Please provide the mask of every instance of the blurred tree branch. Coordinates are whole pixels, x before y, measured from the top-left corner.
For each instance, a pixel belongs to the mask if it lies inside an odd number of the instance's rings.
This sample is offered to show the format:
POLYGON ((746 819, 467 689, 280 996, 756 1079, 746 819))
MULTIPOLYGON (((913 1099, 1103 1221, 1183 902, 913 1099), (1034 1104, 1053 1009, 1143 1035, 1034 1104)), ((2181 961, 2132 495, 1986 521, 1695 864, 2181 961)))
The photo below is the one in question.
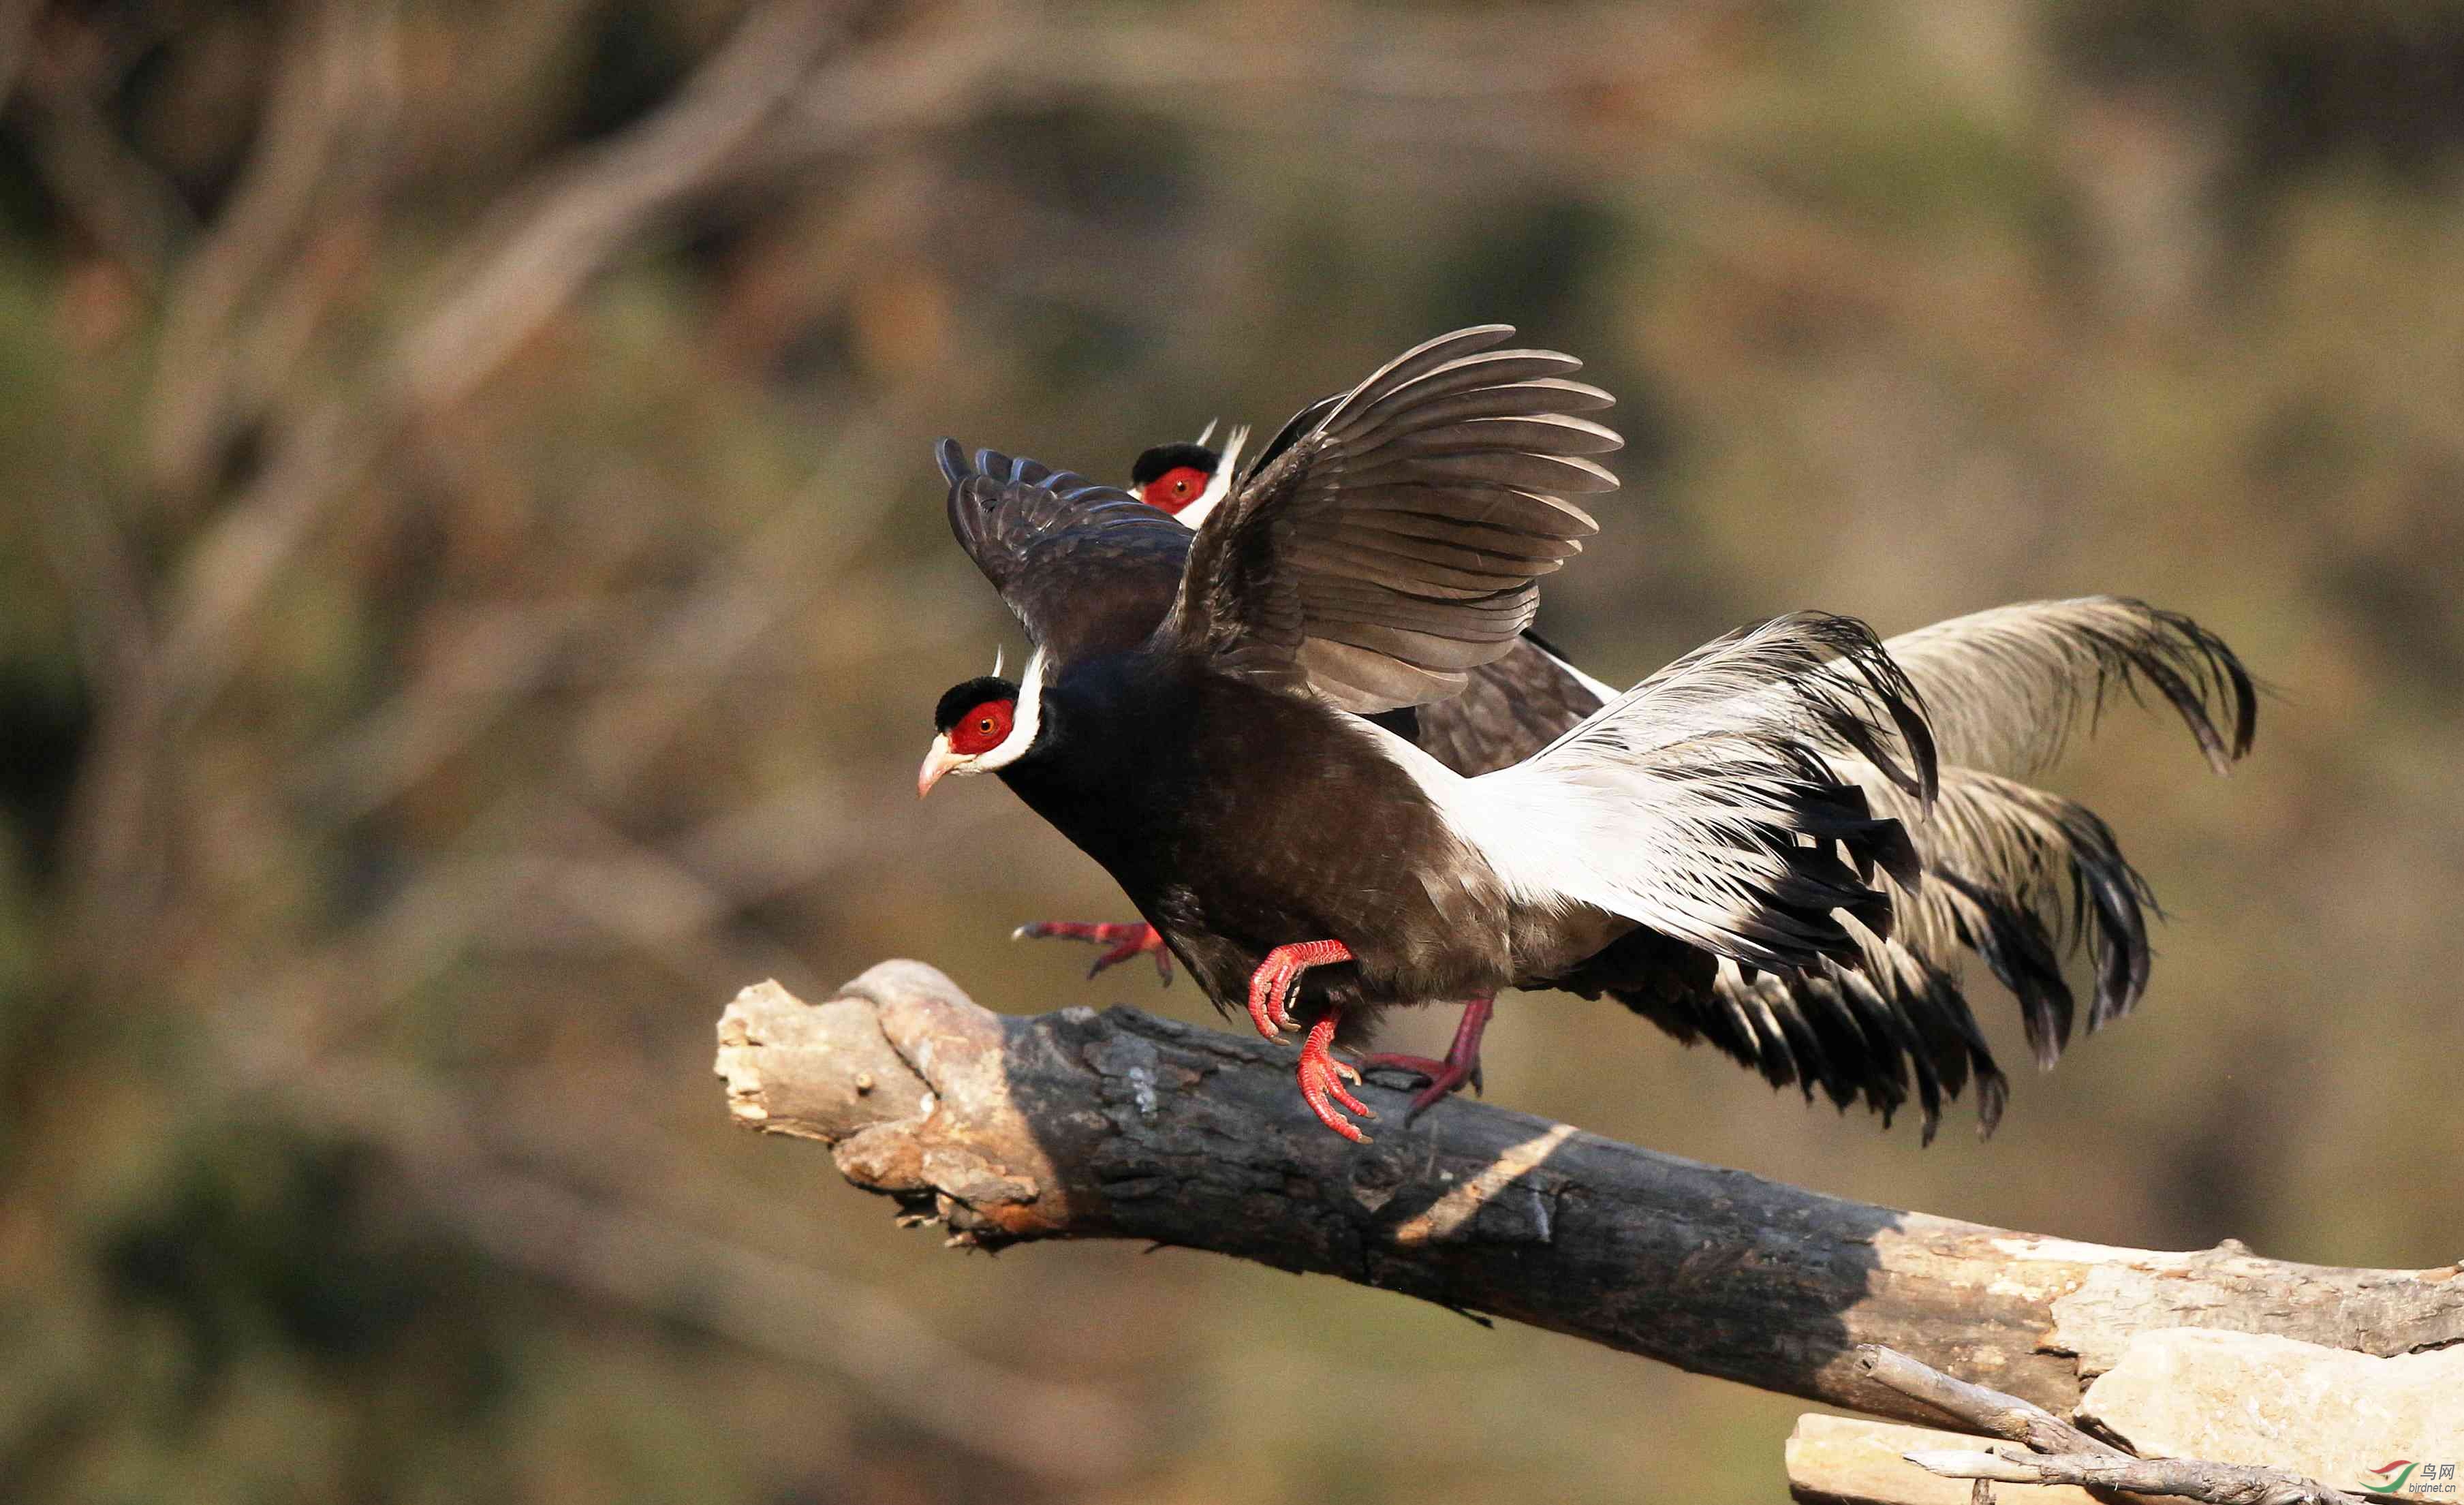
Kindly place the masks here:
POLYGON ((404 342, 401 372, 417 407, 438 407, 470 389, 474 372, 488 372, 642 231, 685 197, 721 183, 775 112, 793 98, 852 8, 841 0, 774 0, 755 10, 675 99, 649 120, 554 171, 500 207, 473 234, 468 271, 454 293, 404 342))
MULTIPOLYGON (((946 12, 827 0, 763 0, 665 102, 606 140, 578 148, 495 199, 404 313, 369 307, 363 265, 385 239, 398 178, 400 38, 394 6, 297 0, 233 188, 211 221, 200 226, 102 114, 103 48, 36 50, 28 77, 46 79, 48 150, 65 154, 55 191, 95 196, 85 215, 156 305, 162 326, 142 440, 152 514, 64 496, 60 506, 96 511, 108 537, 85 541, 83 555, 119 554, 140 585, 143 611, 114 613, 107 626, 140 634, 109 656, 136 667, 113 675, 71 824, 95 950, 141 918, 167 859, 165 761, 242 665, 286 568, 352 497, 398 507, 375 470, 409 432, 477 389, 601 273, 690 204, 811 171, 852 151, 1007 112, 1038 112, 1094 95, 1113 100, 1126 77, 1182 113, 1270 123, 1298 103, 1339 97, 1392 102, 1422 130, 1459 117, 1463 99, 1514 102, 1507 129, 1533 137, 1624 86, 1605 53, 1683 59, 1714 20, 1589 11, 1546 27, 1432 17, 1368 49, 1277 50, 1247 43, 1192 50, 1181 25, 1127 25, 1115 13, 1067 7, 946 12), (127 169, 86 171, 87 158, 127 169)), ((894 198, 927 201, 935 185, 897 178, 894 198)))
POLYGON ((1580 1134, 1571 1127, 1457 1098, 1405 1129, 1398 1094, 1372 1088, 1388 1116, 1375 1144, 1359 1150, 1323 1131, 1292 1091, 1288 1051, 1119 1008, 1006 1019, 979 1008, 933 968, 895 961, 873 968, 818 1008, 769 984, 742 992, 720 1020, 718 1065, 737 1119, 760 1131, 825 1140, 850 1183, 894 1198, 913 1220, 945 1222, 956 1243, 989 1247, 1054 1237, 1116 1237, 1199 1248, 1513 1318, 1704 1373, 1877 1415, 1930 1421, 1928 1406, 1868 1372, 1858 1345, 1883 1344, 2057 1411, 2075 1408, 2087 1379, 2111 1365, 2133 1332, 2184 1325, 2267 1332, 2379 1355, 2464 1340, 2464 1283, 2456 1271, 2341 1270, 2258 1258, 2236 1244, 2183 1254, 2101 1247, 1858 1204, 1580 1134))
MULTIPOLYGON (((1117 1397, 1096 1386, 1047 1380, 984 1360, 946 1340, 901 1303, 866 1284, 650 1210, 648 1197, 594 1194, 530 1163, 545 1136, 526 1132, 503 1145, 509 1127, 556 1116, 535 1104, 500 1103, 483 1117, 414 1073, 363 1058, 299 1055, 297 1040, 261 1029, 222 1038, 234 1085, 270 1089, 310 1120, 348 1131, 384 1149, 429 1217, 498 1262, 595 1297, 695 1326, 751 1351, 837 1374, 874 1405, 940 1442, 1060 1487, 1115 1478, 1127 1468, 1141 1420, 1117 1397)), ((599 1131, 583 1137, 602 1178, 643 1156, 653 1138, 636 1122, 618 1141, 599 1131)), ((665 1184, 692 1187, 708 1177, 697 1165, 665 1184)))
POLYGON ((355 482, 406 421, 465 396, 664 212, 719 177, 753 132, 787 97, 826 43, 843 8, 826 0, 774 0, 754 11, 675 99, 627 131, 546 172, 486 218, 443 278, 445 288, 351 390, 305 412, 255 482, 191 551, 164 645, 171 678, 190 697, 210 694, 235 655, 239 632, 269 585, 333 499, 355 482))
POLYGON ((0 0, 0 107, 5 107, 15 90, 25 62, 29 38, 42 5, 42 0, 0 0))
MULTIPOLYGON (((153 630, 134 653, 143 667, 115 676, 78 794, 75 848, 83 870, 89 948, 100 957, 138 918, 162 854, 159 762, 244 656, 251 627, 284 566, 414 417, 464 396, 662 214, 724 176, 750 136, 789 97, 829 41, 846 8, 829 0, 774 0, 756 9, 674 99, 626 131, 544 172, 483 219, 426 306, 370 356, 311 384, 250 378, 237 363, 297 347, 318 314, 291 299, 290 332, 270 345, 236 335, 231 324, 250 293, 311 223, 371 193, 383 165, 367 112, 381 121, 391 55, 387 8, 307 6, 240 188, 171 291, 149 448, 159 494, 200 498, 214 486, 244 390, 263 411, 262 458, 179 553, 153 630)), ((144 173, 99 178, 121 189, 95 211, 124 257, 164 282, 165 236, 146 228, 163 216, 139 213, 144 173)), ((90 99, 60 85, 48 117, 82 162, 115 142, 90 99)))
POLYGON ((101 100, 109 83, 101 59, 90 50, 65 49, 28 56, 16 67, 21 77, 33 157, 46 184, 92 243, 139 289, 155 293, 166 282, 179 244, 194 228, 189 210, 165 176, 122 139, 107 117, 101 100))
MULTIPOLYGON (((311 234, 363 213, 385 170, 385 150, 398 112, 396 6, 354 0, 303 0, 282 52, 254 146, 229 204, 178 267, 167 293, 148 422, 148 464, 154 488, 168 503, 193 505, 217 468, 222 448, 238 427, 262 417, 262 405, 278 396, 284 365, 266 341, 234 324, 252 297, 277 299, 290 291, 329 288, 331 278, 298 275, 300 255, 311 234)), ((280 343, 294 355, 317 319, 295 303, 293 318, 273 321, 290 336, 280 343)))

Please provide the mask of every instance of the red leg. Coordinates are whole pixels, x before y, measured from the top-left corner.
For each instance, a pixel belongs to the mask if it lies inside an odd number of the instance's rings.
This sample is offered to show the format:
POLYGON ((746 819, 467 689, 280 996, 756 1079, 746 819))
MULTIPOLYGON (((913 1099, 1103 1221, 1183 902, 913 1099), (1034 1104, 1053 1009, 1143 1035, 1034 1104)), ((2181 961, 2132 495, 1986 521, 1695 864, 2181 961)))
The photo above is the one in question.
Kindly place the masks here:
POLYGON ((1260 1033, 1269 1040, 1278 1038, 1282 1030, 1298 1028, 1287 1007, 1302 973, 1312 966, 1353 960, 1353 953, 1340 941, 1331 940, 1277 946, 1266 954, 1253 973, 1248 989, 1248 1012, 1260 1033))
POLYGON ((1303 1046, 1297 1069, 1298 1081, 1306 1102, 1324 1125, 1359 1144, 1372 1141, 1334 1106, 1374 1120, 1376 1114, 1345 1088, 1345 1081, 1359 1082, 1359 1073, 1349 1065, 1333 1058, 1329 1050, 1335 1029, 1335 1018, 1331 1014, 1312 1024, 1303 1046))
POLYGON ((1055 938, 1080 940, 1110 947, 1089 969, 1089 980, 1111 966, 1143 954, 1152 954, 1162 983, 1168 986, 1172 980, 1171 954, 1156 929, 1143 922, 1109 923, 1042 921, 1022 925, 1013 932, 1012 940, 1055 938))
POLYGON ((1361 1057, 1364 1069, 1396 1069, 1427 1077, 1427 1085, 1415 1096, 1404 1119, 1407 1125, 1431 1106, 1468 1082, 1477 1093, 1481 1087, 1480 1048, 1483 1035, 1493 1011, 1493 999, 1481 997, 1466 1003, 1453 1040, 1443 1060, 1401 1054, 1373 1053, 1361 1057))

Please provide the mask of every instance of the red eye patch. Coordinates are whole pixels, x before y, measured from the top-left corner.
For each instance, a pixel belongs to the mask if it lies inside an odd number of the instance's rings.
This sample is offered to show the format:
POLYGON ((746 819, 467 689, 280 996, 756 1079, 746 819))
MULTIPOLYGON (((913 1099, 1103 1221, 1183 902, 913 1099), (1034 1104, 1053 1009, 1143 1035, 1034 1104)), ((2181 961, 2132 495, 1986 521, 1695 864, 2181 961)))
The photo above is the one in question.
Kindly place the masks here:
POLYGON ((1179 466, 1166 472, 1141 487, 1141 499, 1150 505, 1170 513, 1177 514, 1199 499, 1205 490, 1210 478, 1207 473, 1194 466, 1179 466))
POLYGON ((947 733, 952 750, 964 755, 975 756, 990 751, 1006 739, 1012 729, 1015 701, 1007 698, 985 701, 968 710, 947 733))

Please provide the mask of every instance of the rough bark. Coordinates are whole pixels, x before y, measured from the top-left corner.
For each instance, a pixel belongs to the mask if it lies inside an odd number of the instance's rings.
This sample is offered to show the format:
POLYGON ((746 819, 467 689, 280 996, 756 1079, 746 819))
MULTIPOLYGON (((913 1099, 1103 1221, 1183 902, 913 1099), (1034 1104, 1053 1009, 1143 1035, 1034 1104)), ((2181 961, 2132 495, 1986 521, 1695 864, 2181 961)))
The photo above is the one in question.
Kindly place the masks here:
POLYGON ((1617 1142, 1476 1101, 1455 1098, 1403 1128, 1404 1094, 1373 1083, 1364 1095, 1383 1115, 1368 1146, 1350 1145, 1314 1121, 1292 1090, 1292 1049, 1162 1020, 1124 1007, 1001 1018, 975 1005, 939 972, 915 962, 886 962, 816 1007, 769 983, 744 990, 721 1017, 717 1067, 739 1122, 828 1142, 847 1179, 979 1246, 1065 1237, 1131 1238, 1214 1250, 1296 1272, 1319 1273, 1557 1331, 1704 1373, 1876 1415, 1938 1422, 1932 1409, 1870 1376, 1857 1347, 1877 1343, 2066 1415, 2136 1329, 2194 1326, 2269 1332, 2381 1356, 2464 1340, 2464 1284, 2455 1266, 2414 1272, 2333 1269, 2259 1258, 2237 1244, 2185 1254, 2102 1247, 1856 1203, 1617 1142))

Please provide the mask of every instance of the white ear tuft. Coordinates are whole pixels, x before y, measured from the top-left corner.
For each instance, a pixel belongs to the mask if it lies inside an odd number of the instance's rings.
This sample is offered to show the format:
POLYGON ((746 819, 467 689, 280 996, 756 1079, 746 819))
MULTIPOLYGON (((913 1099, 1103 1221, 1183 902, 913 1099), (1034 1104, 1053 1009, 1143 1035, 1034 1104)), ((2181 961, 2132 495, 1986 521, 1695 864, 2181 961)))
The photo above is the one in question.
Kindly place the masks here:
POLYGON ((1249 429, 1244 425, 1234 427, 1230 432, 1215 471, 1199 498, 1175 516, 1193 530, 1199 527, 1231 490, 1238 476, 1241 454, 1249 434, 1249 429))
POLYGON ((1237 477, 1241 457, 1251 432, 1247 425, 1236 425, 1229 432, 1219 461, 1219 474, 1237 477))

